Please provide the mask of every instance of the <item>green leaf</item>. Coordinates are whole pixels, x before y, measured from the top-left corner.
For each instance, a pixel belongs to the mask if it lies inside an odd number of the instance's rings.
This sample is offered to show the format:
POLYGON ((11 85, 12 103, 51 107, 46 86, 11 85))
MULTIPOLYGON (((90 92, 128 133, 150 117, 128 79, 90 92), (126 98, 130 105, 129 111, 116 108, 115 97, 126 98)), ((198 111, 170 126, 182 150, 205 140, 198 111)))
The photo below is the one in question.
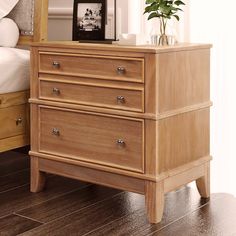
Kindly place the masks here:
POLYGON ((160 15, 155 12, 154 12, 150 14, 148 18, 148 20, 152 19, 153 18, 160 17, 160 15))
POLYGON ((178 6, 183 5, 185 5, 185 3, 179 0, 175 1, 174 4, 178 6))
POLYGON ((178 22, 180 19, 178 15, 173 15, 173 18, 174 16, 177 20, 178 22))
POLYGON ((156 0, 146 0, 146 4, 150 4, 156 2, 156 0))
POLYGON ((171 8, 169 6, 161 5, 160 7, 160 11, 164 14, 169 15, 170 11, 171 13, 171 8))

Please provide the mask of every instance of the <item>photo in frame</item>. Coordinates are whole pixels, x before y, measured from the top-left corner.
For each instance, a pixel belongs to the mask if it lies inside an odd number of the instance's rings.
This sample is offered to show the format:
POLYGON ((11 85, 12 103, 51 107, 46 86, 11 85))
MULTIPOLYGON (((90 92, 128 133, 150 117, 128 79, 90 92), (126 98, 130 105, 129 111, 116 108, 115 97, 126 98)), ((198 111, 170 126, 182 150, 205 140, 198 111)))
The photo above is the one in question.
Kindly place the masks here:
POLYGON ((76 41, 86 40, 87 41, 92 40, 94 41, 105 40, 105 35, 106 13, 106 0, 74 0, 73 17, 73 40, 76 41))

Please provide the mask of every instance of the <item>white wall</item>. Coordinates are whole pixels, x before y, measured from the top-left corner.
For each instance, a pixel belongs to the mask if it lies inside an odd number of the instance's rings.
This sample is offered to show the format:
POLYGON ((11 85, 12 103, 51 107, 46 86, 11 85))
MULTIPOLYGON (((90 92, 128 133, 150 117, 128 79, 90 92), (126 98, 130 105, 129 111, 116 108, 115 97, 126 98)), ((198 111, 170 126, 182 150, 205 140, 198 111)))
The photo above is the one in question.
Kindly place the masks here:
POLYGON ((236 140, 235 136, 236 132, 236 75, 235 65, 236 37, 234 26, 235 18, 234 9, 236 8, 236 4, 235 0, 227 0, 227 11, 219 4, 214 0, 197 0, 199 1, 191 0, 189 4, 189 13, 188 18, 190 27, 188 30, 190 41, 195 42, 204 42, 213 44, 211 60, 211 96, 214 103, 211 115, 211 152, 214 158, 212 165, 212 190, 215 192, 230 192, 236 195, 236 173, 235 169, 236 165, 236 140))
POLYGON ((72 40, 72 18, 73 12, 72 14, 73 4, 73 0, 49 0, 49 15, 48 32, 48 36, 49 40, 72 40))

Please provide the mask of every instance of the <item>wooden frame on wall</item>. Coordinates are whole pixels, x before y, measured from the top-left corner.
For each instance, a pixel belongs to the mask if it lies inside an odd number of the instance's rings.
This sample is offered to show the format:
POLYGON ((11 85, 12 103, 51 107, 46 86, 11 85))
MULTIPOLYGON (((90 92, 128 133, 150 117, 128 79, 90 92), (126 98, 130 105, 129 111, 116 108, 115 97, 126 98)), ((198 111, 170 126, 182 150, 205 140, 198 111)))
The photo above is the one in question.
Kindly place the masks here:
POLYGON ((18 45, 29 45, 33 42, 47 41, 48 29, 48 4, 49 0, 35 0, 34 7, 34 31, 32 36, 26 36, 21 35, 19 40, 18 45))

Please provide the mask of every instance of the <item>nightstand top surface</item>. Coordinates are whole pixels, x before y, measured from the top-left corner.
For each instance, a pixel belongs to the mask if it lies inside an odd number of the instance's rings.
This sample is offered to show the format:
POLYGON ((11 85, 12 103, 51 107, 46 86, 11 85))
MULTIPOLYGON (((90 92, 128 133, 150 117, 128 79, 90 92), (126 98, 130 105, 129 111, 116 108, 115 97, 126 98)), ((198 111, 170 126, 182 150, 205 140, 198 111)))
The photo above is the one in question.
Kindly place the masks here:
POLYGON ((163 46, 147 45, 129 46, 131 45, 124 46, 126 45, 110 44, 104 44, 84 43, 80 43, 76 41, 44 41, 46 42, 34 43, 33 42, 32 46, 46 47, 59 48, 64 49, 62 48, 77 49, 102 50, 109 51, 111 50, 116 51, 132 52, 149 53, 160 53, 178 51, 182 51, 188 49, 188 50, 201 49, 199 48, 205 49, 210 48, 213 46, 210 44, 188 43, 179 43, 175 45, 171 46, 163 46))

